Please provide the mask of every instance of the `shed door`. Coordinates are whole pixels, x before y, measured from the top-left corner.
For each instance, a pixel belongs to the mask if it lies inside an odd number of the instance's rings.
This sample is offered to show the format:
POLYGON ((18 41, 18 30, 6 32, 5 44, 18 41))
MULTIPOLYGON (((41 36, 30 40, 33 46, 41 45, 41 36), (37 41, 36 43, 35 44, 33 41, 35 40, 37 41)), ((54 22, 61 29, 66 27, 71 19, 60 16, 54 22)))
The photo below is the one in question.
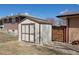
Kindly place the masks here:
POLYGON ((53 41, 66 42, 66 30, 65 29, 67 28, 63 27, 53 27, 53 31, 52 29, 53 33, 53 40, 52 38, 53 41))
POLYGON ((21 31, 22 29, 21 37, 22 35, 22 40, 24 41, 31 42, 35 42, 35 25, 33 24, 22 24, 21 31))

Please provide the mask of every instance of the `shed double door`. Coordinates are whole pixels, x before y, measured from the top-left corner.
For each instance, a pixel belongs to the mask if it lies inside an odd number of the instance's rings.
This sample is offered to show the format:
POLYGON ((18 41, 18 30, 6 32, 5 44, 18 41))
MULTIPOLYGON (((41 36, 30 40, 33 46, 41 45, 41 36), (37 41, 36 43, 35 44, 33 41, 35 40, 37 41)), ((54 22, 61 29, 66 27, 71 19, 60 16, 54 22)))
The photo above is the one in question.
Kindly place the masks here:
POLYGON ((20 38, 24 41, 29 42, 35 42, 35 25, 33 24, 22 24, 21 27, 21 33, 22 31, 21 36, 23 38, 20 38))

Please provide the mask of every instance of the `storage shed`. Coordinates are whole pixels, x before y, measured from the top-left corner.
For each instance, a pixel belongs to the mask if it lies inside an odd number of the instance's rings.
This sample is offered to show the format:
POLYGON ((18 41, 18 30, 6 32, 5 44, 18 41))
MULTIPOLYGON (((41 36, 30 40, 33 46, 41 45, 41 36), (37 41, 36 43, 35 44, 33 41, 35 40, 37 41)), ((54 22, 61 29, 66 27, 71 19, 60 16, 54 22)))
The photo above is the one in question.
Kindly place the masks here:
POLYGON ((52 23, 48 22, 45 20, 37 18, 30 16, 26 16, 26 18, 22 21, 19 23, 18 28, 18 34, 19 32, 18 37, 19 41, 31 42, 41 44, 47 44, 52 42, 52 23))

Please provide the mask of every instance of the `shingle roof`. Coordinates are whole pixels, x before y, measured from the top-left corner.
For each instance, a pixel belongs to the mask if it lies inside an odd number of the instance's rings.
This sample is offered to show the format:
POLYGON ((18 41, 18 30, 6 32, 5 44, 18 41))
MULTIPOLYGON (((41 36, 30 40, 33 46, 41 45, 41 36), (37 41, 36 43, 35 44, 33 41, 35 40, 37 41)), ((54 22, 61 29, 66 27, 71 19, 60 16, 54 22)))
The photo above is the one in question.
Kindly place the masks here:
MULTIPOLYGON (((34 21, 38 23, 45 24, 53 24, 53 22, 47 20, 34 17, 30 16, 26 16, 26 17, 23 21, 26 19, 28 19, 34 21)), ((21 20, 21 22, 22 22, 22 21, 21 20)))
POLYGON ((44 24, 42 23, 47 24, 52 24, 51 20, 50 22, 46 20, 34 17, 30 15, 17 14, 17 15, 10 16, 2 17, 1 19, 13 18, 14 17, 24 16, 25 17, 21 22, 27 18, 28 19, 32 20, 36 22, 40 23, 44 24))
POLYGON ((79 15, 79 12, 66 12, 62 14, 55 17, 61 17, 70 16, 74 16, 79 15))
POLYGON ((8 16, 3 17, 0 19, 4 19, 11 18, 20 16, 24 16, 26 15, 16 14, 18 15, 8 16))

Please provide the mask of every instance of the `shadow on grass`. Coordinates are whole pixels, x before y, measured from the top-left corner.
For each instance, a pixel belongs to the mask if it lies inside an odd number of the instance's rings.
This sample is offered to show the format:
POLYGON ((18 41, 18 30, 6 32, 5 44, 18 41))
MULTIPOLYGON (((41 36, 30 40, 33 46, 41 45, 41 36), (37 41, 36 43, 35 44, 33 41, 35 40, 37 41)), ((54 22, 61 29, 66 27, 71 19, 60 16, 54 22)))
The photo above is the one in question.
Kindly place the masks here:
POLYGON ((47 54, 45 55, 71 55, 69 54, 57 51, 53 49, 45 48, 47 47, 38 46, 34 46, 37 50, 42 52, 45 53, 47 54))

